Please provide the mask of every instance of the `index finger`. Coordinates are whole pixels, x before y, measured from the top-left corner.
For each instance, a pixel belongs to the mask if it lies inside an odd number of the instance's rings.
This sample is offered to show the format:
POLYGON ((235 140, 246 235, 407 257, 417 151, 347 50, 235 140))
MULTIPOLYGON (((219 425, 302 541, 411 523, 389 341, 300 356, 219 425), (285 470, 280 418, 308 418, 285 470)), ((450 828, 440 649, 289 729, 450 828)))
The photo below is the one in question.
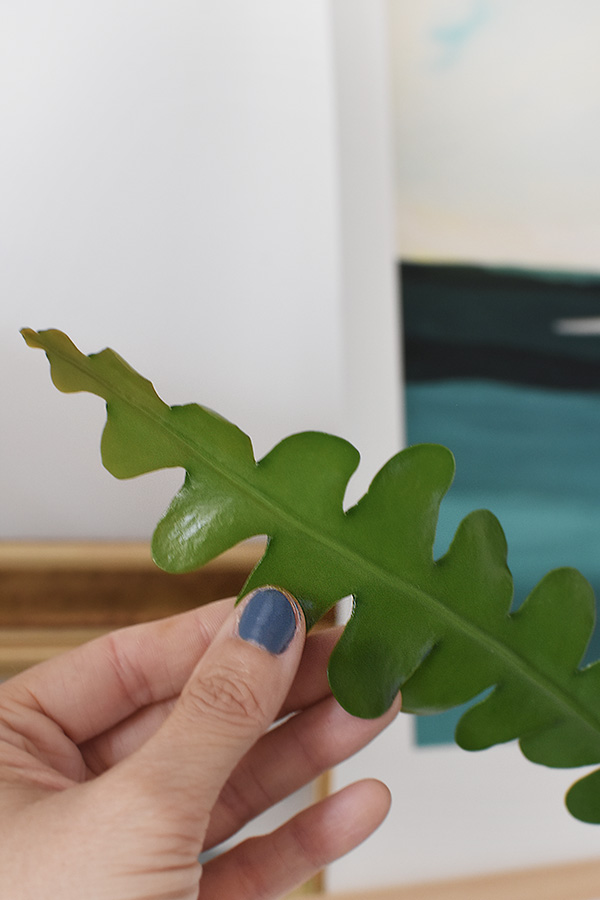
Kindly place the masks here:
POLYGON ((140 709, 178 694, 231 611, 235 601, 229 598, 159 621, 131 626, 108 634, 25 671, 4 685, 0 690, 10 690, 25 705, 36 708, 61 726, 66 735, 77 744, 90 739, 131 715, 140 709))
MULTIPOLYGON (((125 727, 139 710, 176 698, 227 617, 235 602, 231 597, 162 620, 127 627, 106 635, 21 673, 0 687, 0 692, 10 690, 21 704, 38 710, 57 723, 74 743, 81 744, 119 726, 125 727)), ((311 705, 330 693, 327 677, 327 662, 341 630, 334 628, 309 635, 297 676, 282 710, 282 715, 311 705)))

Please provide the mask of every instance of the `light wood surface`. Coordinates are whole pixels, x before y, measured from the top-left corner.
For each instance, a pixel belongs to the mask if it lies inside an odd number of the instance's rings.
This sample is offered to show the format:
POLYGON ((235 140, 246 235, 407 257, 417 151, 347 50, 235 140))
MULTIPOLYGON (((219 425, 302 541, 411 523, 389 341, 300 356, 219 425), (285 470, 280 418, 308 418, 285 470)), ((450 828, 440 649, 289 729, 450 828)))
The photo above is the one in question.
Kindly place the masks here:
MULTIPOLYGON (((27 570, 89 570, 90 568, 113 571, 133 570, 158 571, 152 559, 149 542, 124 541, 0 541, 0 571, 27 570)), ((264 550, 264 540, 253 540, 241 544, 225 552, 216 559, 206 564, 202 571, 230 567, 251 569, 264 550)))
POLYGON ((149 544, 140 542, 48 542, 0 541, 0 677, 6 677, 120 626, 167 616, 219 598, 236 594, 264 551, 264 541, 247 542, 223 554, 199 571, 180 576, 170 575, 158 569, 151 557, 149 544))
POLYGON ((66 628, 109 628, 151 620, 174 614, 223 597, 236 595, 264 551, 264 541, 249 541, 223 554, 197 571, 179 575, 164 573, 152 561, 148 544, 133 542, 0 542, 0 628, 39 627, 66 628))
MULTIPOLYGON (((599 859, 555 866, 539 867, 517 871, 497 873, 463 879, 455 879, 424 884, 400 886, 392 889, 343 893, 326 893, 327 900, 600 900, 600 852, 599 859)), ((304 900, 324 900, 323 894, 314 893, 306 896, 304 900)))

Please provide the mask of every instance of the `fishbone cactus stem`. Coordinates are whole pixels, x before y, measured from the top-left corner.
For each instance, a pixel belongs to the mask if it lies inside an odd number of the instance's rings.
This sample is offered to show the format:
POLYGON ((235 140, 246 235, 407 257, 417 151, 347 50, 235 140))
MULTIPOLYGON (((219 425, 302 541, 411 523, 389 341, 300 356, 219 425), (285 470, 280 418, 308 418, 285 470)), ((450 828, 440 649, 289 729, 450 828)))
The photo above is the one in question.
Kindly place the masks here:
MULTIPOLYGON (((342 507, 346 486, 360 459, 357 450, 344 439, 316 431, 290 435, 257 462, 248 436, 231 423, 201 405, 167 406, 148 382, 110 348, 86 357, 63 332, 22 330, 27 344, 45 350, 56 387, 65 392, 87 391, 106 400, 107 420, 101 441, 102 463, 116 478, 129 478, 164 467, 183 467, 184 483, 156 528, 151 547, 156 564, 173 574, 196 569, 228 548, 253 535, 268 535, 267 550, 245 584, 242 596, 258 585, 273 584, 289 590, 300 600, 310 627, 342 597, 353 596, 353 612, 330 659, 329 676, 334 694, 345 708, 357 716, 374 717, 385 711, 401 688, 404 711, 426 714, 451 708, 487 692, 484 699, 467 710, 458 724, 455 741, 465 749, 476 750, 516 739, 528 760, 557 768, 600 765, 600 663, 582 668, 582 660, 594 626, 596 601, 589 583, 575 569, 559 568, 546 575, 516 611, 511 613, 513 587, 503 530, 491 511, 475 510, 461 522, 447 554, 435 560, 433 548, 440 505, 454 478, 454 459, 448 448, 431 444, 415 445, 397 454, 376 474, 367 493, 350 510, 342 507)), ((600 768, 576 782, 566 797, 571 814, 585 821, 600 823, 600 768)))

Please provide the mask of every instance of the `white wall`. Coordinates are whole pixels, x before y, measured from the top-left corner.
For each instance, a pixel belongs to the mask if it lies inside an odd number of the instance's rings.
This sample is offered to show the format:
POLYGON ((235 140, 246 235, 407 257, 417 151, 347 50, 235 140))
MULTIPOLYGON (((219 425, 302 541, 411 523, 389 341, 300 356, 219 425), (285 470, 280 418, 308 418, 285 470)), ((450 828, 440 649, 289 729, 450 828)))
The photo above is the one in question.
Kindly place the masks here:
MULTIPOLYGON (((289 432, 312 427, 341 433, 357 444, 364 460, 350 493, 354 498, 401 442, 401 401, 395 276, 385 0, 107 0, 102 3, 33 0, 0 5, 0 281, 0 401, 3 413, 0 446, 0 538, 146 538, 182 477, 178 471, 118 483, 101 468, 98 446, 105 413, 102 401, 88 395, 62 395, 51 385, 44 355, 27 349, 18 333, 20 326, 63 328, 86 353, 112 345, 172 403, 195 401, 214 407, 253 435, 259 455, 289 432)), ((332 874, 332 883, 344 884, 344 862, 332 874)), ((374 773, 368 757, 360 774, 374 773)))
POLYGON ((175 0, 111 0, 101 3, 35 0, 0 7, 0 270, 0 400, 4 414, 0 447, 0 538, 147 537, 180 480, 180 472, 163 473, 117 484, 101 467, 97 450, 105 411, 97 397, 61 395, 50 385, 45 357, 26 348, 18 334, 19 327, 60 327, 87 353, 111 346, 154 383, 162 397, 172 403, 196 401, 217 409, 252 434, 259 456, 290 432, 312 427, 345 434, 363 450, 365 465, 358 480, 363 487, 399 441, 400 421, 391 221, 380 203, 391 203, 391 181, 375 169, 345 165, 337 106, 338 88, 333 56, 331 8, 328 0, 175 0), (349 187, 368 193, 370 181, 378 186, 362 248, 359 230, 350 238, 340 195, 349 187))
POLYGON ((354 500, 365 490, 374 473, 404 442, 404 405, 401 387, 402 375, 401 329, 396 267, 396 244, 394 208, 394 179, 387 7, 384 0, 331 0, 332 46, 336 107, 340 211, 340 258, 344 412, 345 434, 361 451, 362 465, 351 486, 347 499, 354 500))
POLYGON ((173 472, 124 483, 116 483, 100 466, 97 448, 105 412, 96 397, 59 395, 50 385, 44 356, 27 349, 17 333, 21 326, 62 328, 87 353, 111 345, 150 379, 167 402, 197 401, 217 409, 253 435, 259 455, 290 432, 310 427, 343 433, 349 406, 343 386, 349 356, 343 347, 343 275, 339 194, 339 153, 329 3, 318 0, 176 0, 109 0, 100 4, 68 0, 34 0, 26 4, 3 4, 0 13, 0 104, 3 139, 0 143, 0 256, 2 300, 0 310, 0 385, 3 419, 0 453, 0 537, 146 537, 182 476, 173 472))

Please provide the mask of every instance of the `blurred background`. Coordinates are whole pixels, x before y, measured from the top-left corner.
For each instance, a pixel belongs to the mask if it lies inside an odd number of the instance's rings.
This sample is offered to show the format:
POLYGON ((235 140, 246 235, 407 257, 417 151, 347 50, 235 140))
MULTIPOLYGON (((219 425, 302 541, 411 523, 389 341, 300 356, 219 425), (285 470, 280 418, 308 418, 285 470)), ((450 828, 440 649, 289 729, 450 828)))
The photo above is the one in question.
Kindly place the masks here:
MULTIPOLYGON (((3 1, 0 5, 0 403, 0 539, 147 539, 183 475, 176 470, 118 483, 101 468, 98 447, 105 414, 99 398, 59 394, 50 383, 44 354, 27 350, 18 333, 21 327, 65 329, 86 354, 110 345, 150 379, 167 403, 199 402, 219 411, 252 435, 258 457, 290 432, 315 428, 342 434, 359 446, 364 460, 348 494, 355 499, 377 469, 403 442, 438 441, 449 445, 457 459, 457 480, 443 507, 436 552, 443 553, 461 516, 479 505, 493 509, 507 531, 517 604, 550 566, 575 564, 600 590, 600 468, 596 463, 600 426, 599 63, 600 8, 594 0, 370 0, 88 0, 3 1)), ((434 717, 417 723, 405 720, 332 777, 334 785, 375 772, 390 784, 396 798, 391 817, 376 837, 328 873, 331 889, 382 885, 592 856, 597 834, 562 811, 561 795, 572 775, 529 765, 512 745, 470 756, 449 745, 454 718, 434 717)))

